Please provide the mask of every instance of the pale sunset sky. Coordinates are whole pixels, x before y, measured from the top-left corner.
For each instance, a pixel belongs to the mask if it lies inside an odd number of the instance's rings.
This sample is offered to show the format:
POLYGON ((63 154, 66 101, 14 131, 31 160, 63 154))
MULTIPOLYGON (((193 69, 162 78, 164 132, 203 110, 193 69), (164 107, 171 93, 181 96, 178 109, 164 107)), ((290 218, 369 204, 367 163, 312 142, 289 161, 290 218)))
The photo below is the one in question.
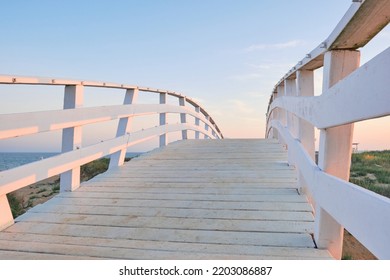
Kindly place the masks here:
MULTIPOLYGON (((200 102, 216 121, 226 138, 263 138, 265 130, 265 116, 269 98, 274 86, 285 73, 308 53, 325 40, 351 5, 352 0, 160 0, 86 0, 80 1, 14 0, 1 2, 0 17, 1 50, 0 55, 0 75, 33 76, 111 82, 163 89, 179 92, 200 102)), ((0 114, 58 109, 62 108, 63 87, 15 86, 0 85, 0 114)), ((359 142, 359 150, 390 149, 390 117, 356 124, 354 142, 359 142)), ((0 141, 0 151, 60 151, 60 132, 53 134, 0 141)), ((361 51, 361 65, 390 46, 390 31, 389 25, 361 51)), ((99 89, 87 89, 85 95, 86 106, 120 104, 124 94, 106 93, 99 89)), ((115 125, 91 128, 91 136, 95 133, 115 133, 115 125)), ((321 92, 321 69, 315 75, 317 95, 321 92)), ((133 149, 138 150, 148 149, 145 145, 133 149)))

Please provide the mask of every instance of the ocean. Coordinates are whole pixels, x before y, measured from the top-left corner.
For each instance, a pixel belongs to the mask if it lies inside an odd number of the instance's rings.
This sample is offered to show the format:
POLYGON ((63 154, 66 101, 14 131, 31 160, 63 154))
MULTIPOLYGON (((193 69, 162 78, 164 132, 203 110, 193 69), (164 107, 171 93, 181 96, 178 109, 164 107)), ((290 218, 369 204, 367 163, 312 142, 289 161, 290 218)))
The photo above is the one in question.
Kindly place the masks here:
MULTIPOLYGON (((2 171, 10 169, 26 164, 58 155, 60 153, 31 152, 25 153, 27 152, 0 152, 0 171, 2 171)), ((131 153, 126 153, 126 157, 134 157, 139 155, 143 153, 141 153, 129 152, 131 153)))

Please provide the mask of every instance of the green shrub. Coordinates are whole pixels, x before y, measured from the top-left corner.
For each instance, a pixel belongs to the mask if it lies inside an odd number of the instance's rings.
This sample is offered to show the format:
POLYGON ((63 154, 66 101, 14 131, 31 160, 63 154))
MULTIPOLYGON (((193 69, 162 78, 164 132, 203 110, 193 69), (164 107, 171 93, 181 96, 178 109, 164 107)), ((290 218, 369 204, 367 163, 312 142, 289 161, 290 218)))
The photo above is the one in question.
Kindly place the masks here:
POLYGON ((19 216, 25 212, 24 208, 23 207, 22 203, 15 195, 11 194, 7 194, 8 201, 10 206, 13 217, 15 218, 19 216))

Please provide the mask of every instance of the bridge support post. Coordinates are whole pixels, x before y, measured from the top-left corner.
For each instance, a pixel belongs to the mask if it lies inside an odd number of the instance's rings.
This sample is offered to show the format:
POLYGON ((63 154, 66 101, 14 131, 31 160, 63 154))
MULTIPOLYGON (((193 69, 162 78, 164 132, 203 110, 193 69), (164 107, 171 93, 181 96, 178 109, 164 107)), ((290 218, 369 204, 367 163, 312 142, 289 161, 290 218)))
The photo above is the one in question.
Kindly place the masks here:
MULTIPOLYGON (((319 160, 319 168, 327 173, 347 181, 349 180, 349 176, 351 160, 353 133, 353 123, 332 128, 321 130, 320 135, 319 160)), ((317 203, 316 207, 315 230, 315 240, 319 248, 327 248, 336 259, 340 259, 342 255, 343 236, 344 228, 332 217, 334 213, 329 213, 321 207, 321 203, 317 203)), ((325 53, 324 62, 324 67, 323 90, 326 90, 358 68, 360 63, 360 52, 348 50, 336 50, 325 53)), ((348 104, 345 104, 347 110, 348 104)), ((316 198, 317 201, 321 198, 316 198)))
MULTIPOLYGON (((168 137, 167 133, 163 133, 165 134, 161 134, 159 138, 159 146, 160 148, 166 146, 168 143, 168 137)), ((159 126, 166 125, 167 121, 167 113, 160 113, 159 118, 159 126)), ((166 104, 167 102, 167 93, 160 93, 160 104, 166 104)))
MULTIPOLYGON (((132 117, 126 117, 120 119, 118 125, 116 137, 119 137, 125 135, 125 134, 130 132, 132 123, 132 117)), ((111 155, 110 160, 109 168, 111 168, 123 165, 125 158, 127 149, 125 148, 121 150, 116 152, 111 155)), ((137 101, 139 92, 138 89, 129 89, 127 90, 126 91, 125 96, 123 104, 126 105, 134 104, 137 101)))
MULTIPOLYGON (((186 113, 180 113, 180 119, 182 124, 185 124, 186 122, 186 113)), ((188 138, 188 131, 186 130, 182 130, 182 140, 187 140, 188 138)), ((185 107, 186 104, 185 97, 180 97, 179 100, 179 105, 185 107)))
POLYGON ((10 206, 6 194, 2 194, 4 195, 0 195, 0 231, 10 226, 14 223, 14 221, 10 206))
MULTIPOLYGON (((82 144, 82 129, 81 125, 76 127, 68 128, 63 129, 62 134, 62 153, 68 152, 73 150, 80 149, 82 144)), ((64 109, 70 109, 79 108, 83 106, 83 87, 84 86, 80 85, 70 86, 65 86, 64 99, 64 109)), ((60 192, 72 191, 79 187, 80 183, 80 166, 77 167, 65 172, 60 175, 60 192)))

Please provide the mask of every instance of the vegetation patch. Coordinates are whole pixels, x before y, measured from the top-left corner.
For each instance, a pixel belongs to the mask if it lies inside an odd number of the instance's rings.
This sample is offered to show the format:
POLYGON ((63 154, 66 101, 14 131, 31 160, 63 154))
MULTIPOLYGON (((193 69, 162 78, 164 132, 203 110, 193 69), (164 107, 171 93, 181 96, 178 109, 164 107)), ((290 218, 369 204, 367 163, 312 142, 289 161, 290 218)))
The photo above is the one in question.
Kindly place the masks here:
POLYGON ((352 160, 350 176, 350 182, 365 188, 379 194, 384 196, 390 198, 390 150, 386 150, 384 151, 374 151, 368 152, 356 153, 352 155, 352 160))
MULTIPOLYGON (((23 214, 30 208, 36 205, 44 202, 51 198, 60 192, 60 181, 59 176, 55 176, 39 182, 18 190, 7 195, 13 216, 15 218, 23 214)), ((80 172, 81 182, 87 181, 96 176, 108 170, 110 159, 108 158, 102 158, 89 163, 82 166, 80 172)), ((131 158, 126 158, 125 161, 131 160, 131 158)))

